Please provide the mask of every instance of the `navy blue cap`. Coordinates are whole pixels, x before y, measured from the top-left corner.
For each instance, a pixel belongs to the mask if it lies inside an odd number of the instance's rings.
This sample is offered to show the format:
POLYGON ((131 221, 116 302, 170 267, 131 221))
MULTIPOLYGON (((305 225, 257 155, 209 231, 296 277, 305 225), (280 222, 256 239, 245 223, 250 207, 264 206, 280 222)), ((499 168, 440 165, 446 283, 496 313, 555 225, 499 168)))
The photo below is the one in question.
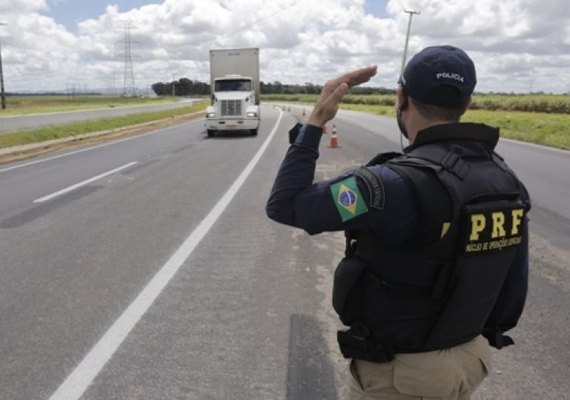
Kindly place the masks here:
POLYGON ((415 55, 408 63, 400 80, 408 95, 422 103, 449 108, 459 108, 466 105, 476 85, 476 74, 474 64, 468 55, 461 49, 449 45, 428 47, 415 55), (438 91, 443 86, 450 86, 458 90, 449 91, 438 91))

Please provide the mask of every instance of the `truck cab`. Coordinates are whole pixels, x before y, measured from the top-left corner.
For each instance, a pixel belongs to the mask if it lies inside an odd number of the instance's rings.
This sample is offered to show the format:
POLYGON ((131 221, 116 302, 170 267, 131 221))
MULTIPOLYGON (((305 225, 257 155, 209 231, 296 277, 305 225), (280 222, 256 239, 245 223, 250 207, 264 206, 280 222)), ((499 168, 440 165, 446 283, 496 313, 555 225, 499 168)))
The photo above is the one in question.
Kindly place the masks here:
POLYGON ((257 135, 260 123, 260 90, 259 67, 259 48, 243 48, 241 49, 210 49, 210 76, 211 104, 206 111, 205 125, 208 136, 213 136, 218 132, 232 132, 247 131, 253 135, 257 135))
POLYGON ((259 111, 259 104, 256 104, 255 86, 253 78, 236 75, 229 75, 224 77, 214 79, 214 86, 212 90, 211 100, 211 104, 206 111, 206 129, 209 137, 213 136, 218 131, 229 131, 246 130, 255 136, 258 131, 260 118, 259 111))

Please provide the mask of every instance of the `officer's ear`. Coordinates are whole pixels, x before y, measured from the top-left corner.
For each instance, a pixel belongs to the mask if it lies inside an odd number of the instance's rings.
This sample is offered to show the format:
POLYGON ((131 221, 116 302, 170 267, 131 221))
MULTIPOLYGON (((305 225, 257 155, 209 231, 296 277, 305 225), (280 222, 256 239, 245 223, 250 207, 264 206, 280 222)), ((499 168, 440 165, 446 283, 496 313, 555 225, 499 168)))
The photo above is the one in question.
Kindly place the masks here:
POLYGON ((463 107, 461 115, 462 115, 468 110, 471 105, 472 101, 472 98, 471 95, 463 107))
POLYGON ((399 85, 396 89, 396 110, 399 111, 403 111, 407 109, 408 105, 408 97, 404 86, 403 85, 399 85))

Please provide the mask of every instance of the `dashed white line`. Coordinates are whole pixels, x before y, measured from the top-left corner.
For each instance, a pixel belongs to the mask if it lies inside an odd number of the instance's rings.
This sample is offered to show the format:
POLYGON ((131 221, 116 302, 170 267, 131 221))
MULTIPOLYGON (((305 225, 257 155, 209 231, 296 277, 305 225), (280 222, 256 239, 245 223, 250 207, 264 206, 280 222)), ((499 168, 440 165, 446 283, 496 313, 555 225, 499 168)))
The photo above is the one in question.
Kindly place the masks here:
POLYGON ((109 171, 91 178, 78 183, 58 191, 35 200, 34 203, 41 203, 47 201, 64 194, 74 190, 78 188, 89 184, 100 179, 130 167, 138 163, 135 161, 109 171))
POLYGON ((205 236, 237 193, 258 162, 270 143, 276 132, 283 115, 282 110, 272 131, 253 158, 219 201, 145 287, 109 329, 95 345, 50 398, 50 400, 78 400, 134 327, 161 293, 171 279, 205 236))

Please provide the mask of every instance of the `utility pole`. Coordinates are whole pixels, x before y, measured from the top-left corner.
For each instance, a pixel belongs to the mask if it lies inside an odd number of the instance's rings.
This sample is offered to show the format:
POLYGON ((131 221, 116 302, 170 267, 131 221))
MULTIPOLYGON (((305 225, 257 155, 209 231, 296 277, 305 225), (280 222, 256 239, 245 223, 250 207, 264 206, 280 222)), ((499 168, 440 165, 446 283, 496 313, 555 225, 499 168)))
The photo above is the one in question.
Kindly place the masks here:
POLYGON ((409 14, 409 17, 407 30, 404 48, 402 63, 401 67, 400 76, 403 76, 407 58, 408 44, 411 29, 412 17, 415 14, 420 14, 420 11, 415 9, 409 8, 405 8, 404 12, 409 14))
MULTIPOLYGON (((6 109, 6 100, 4 84, 3 71, 2 64, 1 43, 1 39, 0 42, 0 89, 1 105, 1 109, 6 109)), ((0 25, 6 25, 6 23, 0 22, 0 25)))

